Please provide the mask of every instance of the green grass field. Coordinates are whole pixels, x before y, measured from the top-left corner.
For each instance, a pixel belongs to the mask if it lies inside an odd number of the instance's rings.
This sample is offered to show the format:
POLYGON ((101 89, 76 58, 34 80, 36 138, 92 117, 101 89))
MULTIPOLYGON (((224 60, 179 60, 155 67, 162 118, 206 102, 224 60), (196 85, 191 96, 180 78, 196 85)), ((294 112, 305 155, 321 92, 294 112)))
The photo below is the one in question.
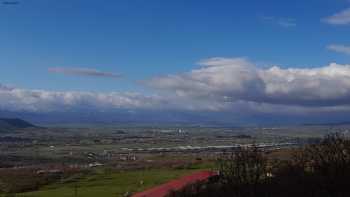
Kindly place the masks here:
POLYGON ((57 183, 46 186, 42 188, 38 191, 19 194, 15 195, 18 197, 76 197, 74 196, 83 197, 113 197, 122 196, 128 192, 131 193, 142 191, 153 186, 158 185, 167 181, 195 171, 195 169, 176 170, 170 169, 153 169, 151 170, 139 170, 135 171, 113 172, 103 171, 105 170, 96 171, 93 175, 89 175, 74 181, 70 181, 66 180, 61 183, 57 183))

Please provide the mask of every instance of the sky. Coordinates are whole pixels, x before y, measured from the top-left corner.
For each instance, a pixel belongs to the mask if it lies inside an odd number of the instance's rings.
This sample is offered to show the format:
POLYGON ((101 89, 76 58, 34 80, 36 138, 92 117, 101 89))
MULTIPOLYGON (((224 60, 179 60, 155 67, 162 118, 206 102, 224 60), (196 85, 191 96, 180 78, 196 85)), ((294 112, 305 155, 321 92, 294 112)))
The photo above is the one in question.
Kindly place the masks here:
POLYGON ((218 1, 180 0, 176 1, 144 0, 125 1, 102 0, 0 0, 0 111, 23 113, 73 114, 79 116, 87 111, 101 113, 99 118, 103 120, 106 113, 110 114, 125 113, 137 121, 139 117, 134 114, 152 114, 154 120, 170 116, 169 121, 189 119, 198 121, 223 120, 227 122, 273 122, 284 116, 283 121, 307 122, 346 121, 350 111, 350 17, 350 0, 338 0, 281 1, 273 0, 218 1))

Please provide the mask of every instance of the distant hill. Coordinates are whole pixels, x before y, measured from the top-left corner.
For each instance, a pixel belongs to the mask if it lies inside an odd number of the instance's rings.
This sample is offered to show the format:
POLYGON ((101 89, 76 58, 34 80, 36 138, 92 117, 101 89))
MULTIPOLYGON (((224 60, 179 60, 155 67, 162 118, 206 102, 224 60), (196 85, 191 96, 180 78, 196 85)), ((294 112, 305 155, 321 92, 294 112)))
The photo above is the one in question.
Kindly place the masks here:
POLYGON ((36 127, 36 126, 28 122, 21 119, 15 118, 0 118, 0 129, 18 129, 23 128, 36 127))
POLYGON ((313 123, 307 124, 301 124, 304 126, 339 126, 350 125, 350 122, 346 121, 342 122, 334 122, 322 123, 314 124, 316 123, 312 124, 313 123))

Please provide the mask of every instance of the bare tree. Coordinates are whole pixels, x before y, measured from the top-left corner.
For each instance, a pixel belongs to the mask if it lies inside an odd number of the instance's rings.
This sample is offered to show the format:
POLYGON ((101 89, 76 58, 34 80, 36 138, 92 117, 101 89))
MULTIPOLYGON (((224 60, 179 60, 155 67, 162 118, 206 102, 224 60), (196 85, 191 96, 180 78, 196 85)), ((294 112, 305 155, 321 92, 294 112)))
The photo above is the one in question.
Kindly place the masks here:
POLYGON ((266 177, 268 172, 267 167, 267 160, 261 151, 259 151, 257 147, 253 147, 249 148, 240 148, 230 153, 224 153, 222 157, 218 161, 219 170, 221 178, 220 180, 227 184, 231 185, 237 193, 235 194, 238 196, 256 196, 257 192, 257 185, 263 181, 266 181, 266 177))

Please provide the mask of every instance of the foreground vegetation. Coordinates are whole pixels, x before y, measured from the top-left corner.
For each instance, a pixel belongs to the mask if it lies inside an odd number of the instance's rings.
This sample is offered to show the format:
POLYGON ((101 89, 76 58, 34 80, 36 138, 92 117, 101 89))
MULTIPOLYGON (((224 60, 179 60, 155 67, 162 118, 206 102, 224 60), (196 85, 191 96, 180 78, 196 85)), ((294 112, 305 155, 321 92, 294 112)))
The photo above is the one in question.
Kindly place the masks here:
POLYGON ((293 197, 298 196, 313 197, 341 197, 350 196, 350 140, 339 134, 333 134, 326 137, 321 143, 307 146, 295 152, 292 159, 288 161, 268 160, 264 153, 255 148, 242 150, 228 154, 224 154, 218 162, 218 167, 220 171, 220 175, 215 179, 204 183, 198 183, 187 187, 181 191, 172 193, 170 197, 207 197, 214 196, 218 197, 222 196, 247 197, 268 197, 293 197))

